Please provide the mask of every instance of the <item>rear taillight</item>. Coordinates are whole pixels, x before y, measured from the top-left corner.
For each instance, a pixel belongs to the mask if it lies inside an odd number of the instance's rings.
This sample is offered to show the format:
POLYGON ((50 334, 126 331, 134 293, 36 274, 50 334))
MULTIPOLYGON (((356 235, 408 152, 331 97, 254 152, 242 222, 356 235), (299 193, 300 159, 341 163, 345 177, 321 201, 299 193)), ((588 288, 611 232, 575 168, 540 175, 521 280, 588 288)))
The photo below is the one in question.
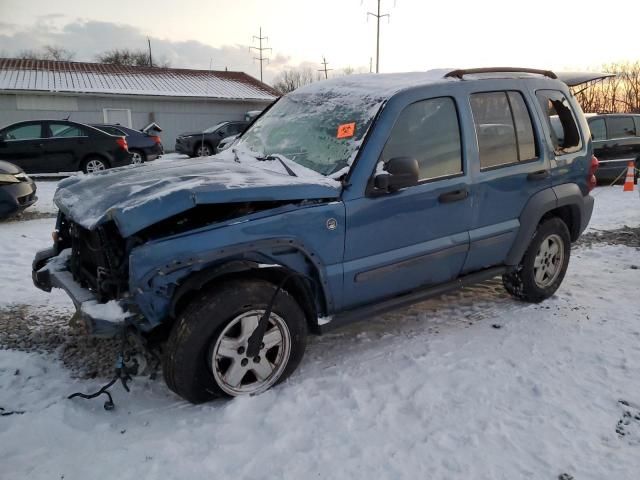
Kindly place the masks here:
POLYGON ((587 180, 588 191, 593 190, 596 186, 597 181, 595 174, 599 166, 599 161, 594 154, 592 157, 588 175, 587 180))
POLYGON ((159 136, 155 135, 150 135, 151 139, 157 144, 161 144, 161 138, 159 136))
POLYGON ((123 137, 118 137, 116 140, 116 142, 121 149, 127 151, 128 151, 128 145, 126 139, 123 137))

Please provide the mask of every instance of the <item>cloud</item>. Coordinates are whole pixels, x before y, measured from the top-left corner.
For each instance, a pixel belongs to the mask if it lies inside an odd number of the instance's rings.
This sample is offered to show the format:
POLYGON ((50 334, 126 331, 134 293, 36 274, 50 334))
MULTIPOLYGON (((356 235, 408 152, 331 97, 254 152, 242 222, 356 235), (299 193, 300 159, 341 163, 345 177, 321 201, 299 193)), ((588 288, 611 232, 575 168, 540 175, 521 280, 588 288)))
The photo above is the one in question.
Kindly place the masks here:
MULTIPOLYGON (((60 46, 74 53, 74 61, 95 61, 97 54, 116 48, 147 49, 147 36, 139 29, 130 25, 90 20, 77 20, 66 23, 60 22, 61 16, 56 14, 39 17, 33 26, 26 27, 0 22, 0 52, 6 55, 14 55, 24 50, 39 49, 46 45, 60 46)), ((259 67, 254 59, 254 55, 247 46, 237 45, 228 45, 214 47, 198 41, 173 41, 166 39, 151 37, 152 52, 155 59, 161 62, 168 62, 172 67, 203 69, 225 69, 243 71, 255 77, 259 77, 259 67)), ((281 70, 298 66, 291 64, 291 57, 283 54, 276 54, 264 68, 265 81, 271 81, 281 70)))

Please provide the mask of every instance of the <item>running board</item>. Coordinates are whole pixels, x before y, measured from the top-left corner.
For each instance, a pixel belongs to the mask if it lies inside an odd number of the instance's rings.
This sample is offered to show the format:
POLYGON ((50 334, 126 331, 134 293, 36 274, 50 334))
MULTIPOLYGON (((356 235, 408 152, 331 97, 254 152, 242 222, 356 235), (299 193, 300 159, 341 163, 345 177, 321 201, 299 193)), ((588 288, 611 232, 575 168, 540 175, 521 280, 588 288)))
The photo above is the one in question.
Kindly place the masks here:
POLYGON ((465 275, 449 282, 416 290, 372 304, 368 304, 336 314, 331 321, 318 327, 321 333, 325 333, 336 328, 368 318, 417 303, 439 295, 490 279, 507 272, 514 267, 501 266, 491 268, 465 275))

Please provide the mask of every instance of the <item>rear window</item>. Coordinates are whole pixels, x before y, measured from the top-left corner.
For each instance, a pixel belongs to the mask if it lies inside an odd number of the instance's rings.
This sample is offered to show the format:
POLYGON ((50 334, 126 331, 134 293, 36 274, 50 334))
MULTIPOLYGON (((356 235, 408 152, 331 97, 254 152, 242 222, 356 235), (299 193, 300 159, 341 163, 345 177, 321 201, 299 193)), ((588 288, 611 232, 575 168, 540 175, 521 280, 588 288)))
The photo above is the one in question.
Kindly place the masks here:
POLYGON ((608 138, 612 139, 619 138, 630 137, 636 135, 636 131, 633 119, 632 117, 608 117, 607 122, 608 138))
POLYGON ((512 91, 502 91, 472 94, 470 100, 478 143, 480 163, 481 168, 490 168, 502 165, 507 165, 536 158, 536 147, 530 114, 521 93, 512 91))
POLYGON ((598 118, 590 121, 589 123, 592 139, 596 141, 606 140, 607 136, 607 133, 605 121, 603 118, 598 118))
POLYGON ((543 112, 546 114, 547 122, 550 129, 550 140, 556 154, 559 155, 567 154, 579 151, 582 147, 582 143, 574 112, 567 98, 562 92, 553 90, 541 90, 536 93, 543 112))
POLYGON ((107 126, 99 126, 95 128, 97 128, 102 131, 112 135, 121 136, 127 136, 127 133, 115 127, 107 126))

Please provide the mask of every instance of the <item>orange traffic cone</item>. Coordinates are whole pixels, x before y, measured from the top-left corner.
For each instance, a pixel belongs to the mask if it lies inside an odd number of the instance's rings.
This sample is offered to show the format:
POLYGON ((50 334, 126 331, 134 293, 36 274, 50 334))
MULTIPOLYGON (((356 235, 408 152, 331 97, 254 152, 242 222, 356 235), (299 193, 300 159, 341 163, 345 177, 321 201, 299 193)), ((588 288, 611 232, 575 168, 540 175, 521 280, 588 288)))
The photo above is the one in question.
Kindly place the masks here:
POLYGON ((634 189, 634 177, 635 169, 634 162, 630 161, 628 164, 626 178, 623 189, 623 191, 633 191, 634 189))

